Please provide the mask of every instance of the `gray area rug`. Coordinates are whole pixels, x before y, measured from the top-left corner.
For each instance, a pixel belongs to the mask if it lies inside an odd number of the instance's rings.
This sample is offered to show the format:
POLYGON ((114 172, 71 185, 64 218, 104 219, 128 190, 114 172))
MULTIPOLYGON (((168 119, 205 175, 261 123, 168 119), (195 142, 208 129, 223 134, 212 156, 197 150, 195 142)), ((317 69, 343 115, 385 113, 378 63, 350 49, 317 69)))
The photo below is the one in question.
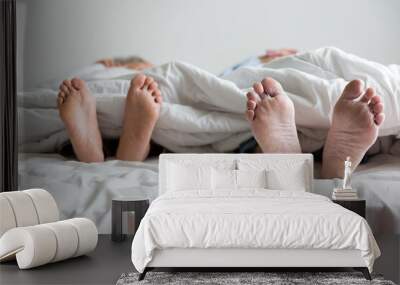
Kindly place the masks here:
POLYGON ((167 284, 175 285, 194 284, 232 285, 239 284, 262 284, 273 285, 282 284, 286 285, 299 284, 325 284, 329 285, 364 284, 395 285, 395 283, 383 279, 383 277, 378 275, 372 275, 373 281, 366 280, 360 272, 320 272, 316 273, 310 272, 148 272, 144 280, 138 282, 138 273, 126 273, 121 276, 115 285, 154 284, 160 285, 167 284))

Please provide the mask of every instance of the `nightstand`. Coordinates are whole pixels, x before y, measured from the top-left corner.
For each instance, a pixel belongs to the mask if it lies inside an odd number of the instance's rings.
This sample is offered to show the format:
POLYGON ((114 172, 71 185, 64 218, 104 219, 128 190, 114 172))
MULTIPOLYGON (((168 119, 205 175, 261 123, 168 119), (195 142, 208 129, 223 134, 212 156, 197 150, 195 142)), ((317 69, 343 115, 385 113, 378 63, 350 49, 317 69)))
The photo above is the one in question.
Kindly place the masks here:
POLYGON ((135 233, 137 229, 149 206, 149 199, 144 199, 132 197, 120 197, 112 199, 112 234, 111 236, 113 241, 119 242, 125 240, 126 236, 122 231, 123 227, 122 223, 124 222, 122 217, 124 212, 133 211, 135 212, 135 233))
POLYGON ((366 216, 366 200, 357 199, 355 200, 331 200, 335 203, 338 204, 347 209, 356 213, 362 217, 365 218, 366 216))

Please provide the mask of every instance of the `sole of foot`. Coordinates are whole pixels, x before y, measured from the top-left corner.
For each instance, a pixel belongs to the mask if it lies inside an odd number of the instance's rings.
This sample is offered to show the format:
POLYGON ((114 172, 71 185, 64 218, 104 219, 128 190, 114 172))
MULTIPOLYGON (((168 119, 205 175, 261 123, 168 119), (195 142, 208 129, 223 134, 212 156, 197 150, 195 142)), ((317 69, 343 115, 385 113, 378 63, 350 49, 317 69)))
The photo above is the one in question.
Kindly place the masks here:
POLYGON ((119 144, 116 157, 121 160, 134 161, 144 161, 148 155, 150 148, 150 142, 152 133, 159 116, 162 102, 161 94, 157 84, 153 78, 140 74, 132 79, 130 88, 128 92, 125 104, 125 109, 122 133, 119 144))
POLYGON ((293 103, 284 91, 281 85, 276 81, 271 78, 265 78, 260 82, 253 84, 253 91, 247 94, 247 106, 246 117, 250 124, 252 132, 263 153, 301 153, 301 150, 295 123, 295 113, 293 103))
POLYGON ((323 164, 321 174, 322 178, 343 178, 344 172, 344 162, 348 156, 352 162, 353 171, 358 165, 367 151, 377 139, 379 127, 383 122, 385 117, 383 112, 384 108, 381 97, 377 95, 374 89, 368 87, 364 92, 361 80, 352 80, 345 88, 342 94, 339 98, 334 108, 332 122, 326 141, 323 154, 323 164))
POLYGON ((70 80, 64 80, 60 86, 58 97, 58 107, 61 118, 65 125, 75 153, 79 161, 90 163, 104 161, 104 156, 102 148, 102 140, 98 124, 96 112, 96 104, 95 100, 89 91, 84 81, 77 78, 70 80))

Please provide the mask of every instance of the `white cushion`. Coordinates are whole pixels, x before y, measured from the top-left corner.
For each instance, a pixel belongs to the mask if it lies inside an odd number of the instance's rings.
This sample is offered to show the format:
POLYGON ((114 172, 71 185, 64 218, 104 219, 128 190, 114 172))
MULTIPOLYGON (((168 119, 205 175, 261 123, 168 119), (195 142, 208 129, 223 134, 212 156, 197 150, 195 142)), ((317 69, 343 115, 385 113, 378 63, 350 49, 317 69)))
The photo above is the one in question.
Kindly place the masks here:
POLYGON ((8 199, 7 200, 4 196, 0 195, 0 237, 7 231, 11 229, 17 227, 16 222, 12 207, 8 199))
POLYGON ((240 188, 267 188, 268 186, 267 180, 266 171, 265 169, 261 170, 238 170, 236 171, 237 175, 237 187, 240 188))
POLYGON ((28 190, 20 191, 4 192, 0 193, 0 208, 2 220, 0 224, 0 236, 10 229, 15 227, 28 226, 44 223, 59 221, 59 211, 56 202, 48 191, 41 189, 30 189, 28 190))
MULTIPOLYGON (((313 167, 313 158, 311 154, 161 154, 159 160, 159 195, 169 191, 177 191, 173 187, 177 180, 181 179, 182 175, 177 175, 170 166, 173 163, 178 164, 185 168, 211 167, 220 170, 229 170, 229 173, 221 174, 223 175, 215 179, 216 173, 211 170, 212 181, 211 190, 204 191, 209 187, 208 180, 200 184, 197 178, 195 182, 196 185, 192 185, 188 179, 180 185, 177 185, 179 189, 188 189, 192 190, 204 188, 198 192, 219 194, 222 190, 229 191, 235 191, 246 187, 239 187, 236 182, 236 188, 232 188, 232 184, 233 178, 231 170, 236 170, 264 171, 276 170, 280 173, 288 174, 283 179, 290 177, 291 182, 288 186, 286 182, 278 183, 281 175, 270 174, 266 176, 266 181, 272 175, 271 180, 271 185, 267 185, 266 189, 273 188, 292 188, 293 190, 308 191, 312 191, 313 167), (298 165, 302 170, 304 175, 296 175, 298 165), (227 175, 224 179, 221 178, 227 175), (296 185, 295 190, 293 186, 296 185)), ((258 185, 261 180, 247 181, 243 176, 240 182, 241 186, 258 185)), ((206 174, 207 180, 209 174, 206 174)))
POLYGON ((47 224, 24 227, 20 227, 9 230, 0 238, 0 261, 12 259, 16 257, 18 265, 20 269, 26 269, 36 267, 47 263, 54 262, 88 253, 96 247, 97 243, 98 235, 96 227, 93 222, 88 219, 79 218, 47 224))
POLYGON ((256 171, 265 170, 266 172, 267 189, 272 190, 304 191, 309 191, 311 188, 310 184, 312 179, 310 166, 306 164, 304 160, 288 159, 283 158, 275 160, 271 160, 261 158, 257 159, 242 159, 238 160, 238 168, 241 170, 256 171))
POLYGON ((222 190, 227 190, 231 191, 236 190, 237 186, 236 175, 236 170, 224 169, 219 169, 213 168, 212 171, 212 187, 215 191, 222 190))
POLYGON ((267 179, 265 170, 232 170, 216 169, 214 168, 212 172, 213 185, 213 189, 216 191, 227 190, 232 191, 239 190, 242 188, 267 188, 267 179))
POLYGON ((8 200, 13 210, 15 220, 18 227, 35 225, 39 223, 39 219, 33 202, 30 196, 25 193, 21 191, 16 191, 12 192, 4 192, 0 194, 8 200))
POLYGON ((189 165, 174 163, 169 163, 168 167, 168 171, 167 186, 168 191, 173 191, 198 190, 211 190, 211 184, 212 180, 211 175, 211 167, 205 166, 201 166, 189 165))
POLYGON ((299 165, 294 166, 290 171, 279 170, 273 169, 267 171, 268 188, 274 190, 302 191, 307 191, 303 186, 307 184, 305 180, 306 178, 303 169, 303 165, 299 165))
POLYGON ((42 226, 50 228, 51 231, 55 236, 58 244, 62 246, 58 246, 56 250, 56 255, 52 258, 51 262, 54 262, 66 259, 74 256, 77 251, 79 240, 78 232, 73 228, 72 228, 71 224, 66 221, 60 221, 58 222, 45 224, 42 226))
POLYGON ((75 218, 73 219, 66 220, 62 222, 71 224, 76 230, 78 234, 79 238, 78 246, 76 251, 74 257, 82 255, 94 250, 97 244, 97 233, 98 235, 97 229, 95 225, 91 220, 84 218, 75 218))
POLYGON ((51 194, 42 189, 29 189, 31 190, 7 192, 0 193, 0 262, 17 258, 18 266, 22 269, 30 268, 57 261, 85 254, 93 250, 97 244, 97 229, 93 222, 87 219, 81 218, 77 218, 64 221, 56 221, 60 218, 57 205, 51 194))
POLYGON ((39 224, 54 222, 59 220, 59 213, 57 205, 54 199, 51 194, 47 191, 42 189, 29 189, 21 192, 29 195, 32 200, 35 207, 36 212, 38 216, 38 220, 39 224))

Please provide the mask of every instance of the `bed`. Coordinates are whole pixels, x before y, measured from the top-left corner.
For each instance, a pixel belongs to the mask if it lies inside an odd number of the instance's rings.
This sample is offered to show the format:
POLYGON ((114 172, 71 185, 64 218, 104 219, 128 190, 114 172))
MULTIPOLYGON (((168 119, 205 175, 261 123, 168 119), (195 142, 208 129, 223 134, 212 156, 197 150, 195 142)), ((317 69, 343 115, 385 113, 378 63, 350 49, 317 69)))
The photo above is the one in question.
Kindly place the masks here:
POLYGON ((241 269, 245 267, 351 267, 361 269, 368 280, 374 261, 380 252, 367 222, 360 216, 335 204, 324 196, 310 193, 313 187, 313 156, 308 154, 285 155, 245 154, 162 154, 159 163, 159 186, 160 196, 153 202, 141 223, 132 243, 132 261, 138 271, 142 273, 138 279, 143 279, 147 271, 156 267, 233 267, 241 269))
MULTIPOLYGON (((61 219, 68 219, 77 216, 86 217, 94 221, 100 234, 111 234, 111 199, 118 196, 140 195, 153 201, 158 195, 158 159, 149 159, 142 163, 134 163, 117 161, 110 159, 105 163, 87 164, 69 160, 57 154, 21 153, 19 157, 19 189, 42 187, 49 191, 55 198, 60 209, 61 219)), ((374 272, 383 273, 386 278, 396 282, 400 281, 400 250, 400 157, 382 154, 371 158, 367 163, 359 166, 353 177, 353 184, 357 189, 361 198, 367 200, 367 219, 382 252, 382 256, 375 261, 374 272)), ((328 180, 314 179, 313 191, 327 197, 331 196, 332 187, 341 182, 337 180, 328 180)), ((314 163, 314 172, 317 176, 320 166, 314 163)))

